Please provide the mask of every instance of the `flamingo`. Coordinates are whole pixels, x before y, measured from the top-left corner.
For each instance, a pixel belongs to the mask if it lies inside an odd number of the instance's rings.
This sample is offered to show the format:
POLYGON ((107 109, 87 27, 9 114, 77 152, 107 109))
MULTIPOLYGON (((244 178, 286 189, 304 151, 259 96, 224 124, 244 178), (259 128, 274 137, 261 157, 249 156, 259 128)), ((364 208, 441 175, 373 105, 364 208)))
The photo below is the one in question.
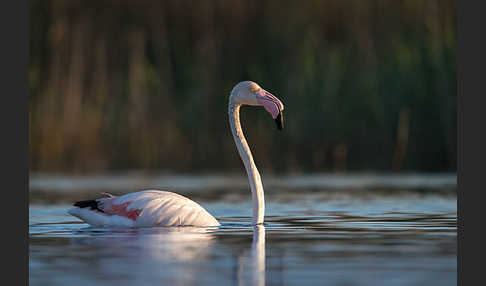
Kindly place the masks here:
MULTIPOLYGON (((144 190, 119 196, 115 196, 108 193, 103 193, 106 197, 90 200, 79 201, 75 203, 68 213, 93 226, 116 227, 141 227, 164 226, 194 226, 199 227, 220 226, 219 222, 199 204, 181 195, 172 192, 156 190, 144 190)), ((253 205, 252 225, 263 225, 265 208, 264 201, 264 191, 260 175, 254 161, 248 144, 241 128, 239 112, 242 105, 263 106, 271 115, 280 131, 283 127, 283 115, 284 105, 279 99, 252 81, 244 81, 235 85, 230 94, 228 108, 230 128, 239 154, 246 170, 250 185, 253 205)))

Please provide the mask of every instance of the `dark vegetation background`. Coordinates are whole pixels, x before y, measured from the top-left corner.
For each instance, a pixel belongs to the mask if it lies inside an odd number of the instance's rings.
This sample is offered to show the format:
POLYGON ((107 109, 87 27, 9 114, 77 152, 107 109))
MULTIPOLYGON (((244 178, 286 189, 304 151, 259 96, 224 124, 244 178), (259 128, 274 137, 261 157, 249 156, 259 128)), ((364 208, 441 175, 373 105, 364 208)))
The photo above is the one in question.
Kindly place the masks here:
POLYGON ((243 80, 254 80, 285 103, 285 130, 278 133, 271 118, 262 108, 245 107, 242 113, 243 127, 259 168, 276 172, 365 171, 456 171, 456 0, 365 1, 113 1, 31 0, 29 14, 30 59, 29 66, 30 98, 30 167, 32 171, 59 172, 93 172, 124 169, 159 169, 179 172, 229 171, 242 168, 229 128, 227 110, 229 92, 236 83, 243 80))

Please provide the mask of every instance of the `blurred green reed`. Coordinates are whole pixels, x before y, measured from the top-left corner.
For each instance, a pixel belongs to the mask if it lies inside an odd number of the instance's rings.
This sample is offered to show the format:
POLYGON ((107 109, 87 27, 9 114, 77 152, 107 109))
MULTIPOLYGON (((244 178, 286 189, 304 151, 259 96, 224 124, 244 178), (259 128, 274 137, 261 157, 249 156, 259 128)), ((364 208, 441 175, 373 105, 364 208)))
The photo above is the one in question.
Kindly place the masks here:
POLYGON ((30 154, 32 171, 89 172, 123 169, 162 169, 178 172, 231 171, 243 169, 227 123, 227 100, 233 85, 242 80, 254 80, 281 99, 285 105, 285 130, 278 133, 271 118, 262 108, 245 107, 242 116, 243 127, 260 169, 277 172, 358 171, 456 171, 456 6, 453 0, 371 1, 110 1, 32 0, 30 4, 30 56, 29 71, 30 93, 30 154))

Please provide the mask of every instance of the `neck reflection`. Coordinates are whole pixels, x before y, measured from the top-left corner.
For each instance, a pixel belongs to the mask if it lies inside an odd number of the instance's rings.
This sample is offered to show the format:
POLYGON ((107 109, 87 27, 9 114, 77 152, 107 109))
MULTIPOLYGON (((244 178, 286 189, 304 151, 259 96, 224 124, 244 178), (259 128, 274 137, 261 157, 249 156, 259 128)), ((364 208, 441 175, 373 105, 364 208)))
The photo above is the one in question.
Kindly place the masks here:
POLYGON ((239 258, 238 279, 238 285, 265 285, 265 227, 262 225, 253 225, 253 239, 251 248, 246 252, 239 258))

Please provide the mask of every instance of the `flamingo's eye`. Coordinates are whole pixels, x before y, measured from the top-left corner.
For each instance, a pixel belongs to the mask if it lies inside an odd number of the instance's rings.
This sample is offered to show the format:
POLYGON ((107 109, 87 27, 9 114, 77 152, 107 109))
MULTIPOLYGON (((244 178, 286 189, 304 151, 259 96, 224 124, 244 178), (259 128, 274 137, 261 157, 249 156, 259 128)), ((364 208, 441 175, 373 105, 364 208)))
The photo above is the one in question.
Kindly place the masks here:
POLYGON ((258 91, 257 90, 257 88, 253 87, 249 90, 252 92, 258 91))

